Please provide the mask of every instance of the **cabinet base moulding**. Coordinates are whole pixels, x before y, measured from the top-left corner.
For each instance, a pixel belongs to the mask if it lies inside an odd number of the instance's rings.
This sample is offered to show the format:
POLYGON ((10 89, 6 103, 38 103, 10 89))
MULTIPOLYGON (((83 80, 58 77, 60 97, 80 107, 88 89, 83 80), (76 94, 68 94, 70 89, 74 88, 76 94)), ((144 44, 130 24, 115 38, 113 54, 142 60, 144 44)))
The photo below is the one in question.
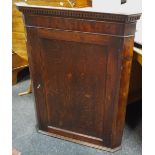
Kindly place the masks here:
POLYGON ((120 150, 122 147, 120 146, 113 149, 111 149, 107 147, 105 147, 98 145, 87 142, 82 141, 74 139, 59 135, 52 133, 47 132, 40 130, 38 130, 39 133, 49 136, 60 139, 71 142, 78 144, 83 145, 97 149, 110 152, 112 153, 120 150))

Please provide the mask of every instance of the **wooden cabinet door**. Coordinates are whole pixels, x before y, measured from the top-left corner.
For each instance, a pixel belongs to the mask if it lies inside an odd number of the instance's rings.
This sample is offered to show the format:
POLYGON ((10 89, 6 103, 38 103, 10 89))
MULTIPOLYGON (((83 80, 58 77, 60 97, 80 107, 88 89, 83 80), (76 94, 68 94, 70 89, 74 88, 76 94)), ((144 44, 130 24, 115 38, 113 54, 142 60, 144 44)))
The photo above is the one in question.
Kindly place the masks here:
POLYGON ((31 73, 33 81, 37 112, 38 117, 39 129, 41 130, 87 142, 91 142, 95 144, 103 145, 107 139, 111 136, 114 103, 118 94, 117 88, 119 84, 118 82, 119 78, 120 58, 119 52, 120 40, 117 38, 105 35, 100 35, 91 33, 87 33, 72 31, 54 30, 56 29, 27 28, 27 32, 29 53, 29 58, 31 65, 31 73))

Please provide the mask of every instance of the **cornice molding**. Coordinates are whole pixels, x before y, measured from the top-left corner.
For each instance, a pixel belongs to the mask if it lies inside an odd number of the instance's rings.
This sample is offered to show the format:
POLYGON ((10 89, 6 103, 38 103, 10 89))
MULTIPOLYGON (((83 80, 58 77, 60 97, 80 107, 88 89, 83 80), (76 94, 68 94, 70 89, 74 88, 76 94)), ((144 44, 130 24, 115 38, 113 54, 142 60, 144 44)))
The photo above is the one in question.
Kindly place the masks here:
POLYGON ((93 20, 106 21, 117 22, 126 23, 135 22, 139 19, 140 19, 141 14, 133 14, 129 15, 119 14, 105 13, 93 12, 83 11, 59 9, 49 8, 32 7, 24 6, 19 6, 17 5, 18 10, 22 12, 24 13, 22 14, 33 14, 38 15, 55 16, 67 18, 71 18, 86 19, 93 20))

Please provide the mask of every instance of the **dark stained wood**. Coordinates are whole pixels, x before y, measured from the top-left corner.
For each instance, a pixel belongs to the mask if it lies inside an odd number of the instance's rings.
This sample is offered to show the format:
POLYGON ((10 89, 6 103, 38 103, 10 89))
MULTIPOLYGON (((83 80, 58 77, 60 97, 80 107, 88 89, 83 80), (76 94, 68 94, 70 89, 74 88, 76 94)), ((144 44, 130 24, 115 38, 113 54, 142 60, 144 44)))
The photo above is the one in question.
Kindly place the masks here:
POLYGON ((128 104, 133 103, 135 103, 142 100, 142 45, 137 43, 134 43, 134 50, 132 64, 131 73, 130 82, 129 91, 128 100, 128 104))
POLYGON ((121 48, 122 53, 121 54, 121 66, 120 77, 119 94, 115 106, 113 122, 112 131, 113 134, 112 135, 111 145, 114 147, 118 146, 121 142, 123 133, 125 117, 126 107, 128 93, 129 87, 130 76, 131 68, 133 53, 134 38, 133 36, 131 37, 127 37, 123 39, 122 40, 123 45, 121 48))
POLYGON ((18 5, 18 9, 23 12, 27 35, 27 42, 29 62, 34 89, 34 93, 36 104, 36 111, 39 131, 54 136, 102 149, 110 148, 106 150, 116 150, 120 148, 122 136, 123 135, 124 123, 128 93, 130 73, 133 53, 133 45, 136 21, 141 15, 123 15, 73 11, 63 10, 55 9, 51 9, 27 7, 18 5))
POLYGON ((42 27, 46 28, 63 29, 61 30, 83 31, 83 27, 86 27, 85 32, 99 33, 104 34, 108 34, 121 36, 126 35, 131 35, 133 34, 135 30, 136 24, 135 22, 128 24, 130 23, 123 24, 125 23, 117 23, 113 24, 112 22, 103 22, 97 21, 93 22, 88 20, 87 21, 82 19, 75 20, 74 18, 69 18, 55 17, 51 18, 50 16, 45 16, 27 15, 26 13, 25 17, 26 23, 27 26, 31 25, 31 27, 36 27, 36 26, 41 28, 42 27), (125 30, 124 28, 125 25, 125 30))

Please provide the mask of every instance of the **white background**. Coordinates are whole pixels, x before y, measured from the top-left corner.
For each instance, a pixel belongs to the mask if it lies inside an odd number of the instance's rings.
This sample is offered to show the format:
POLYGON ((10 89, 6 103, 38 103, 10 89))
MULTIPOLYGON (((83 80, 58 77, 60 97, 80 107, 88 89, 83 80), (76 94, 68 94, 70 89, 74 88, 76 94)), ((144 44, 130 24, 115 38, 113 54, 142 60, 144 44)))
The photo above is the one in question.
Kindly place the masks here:
POLYGON ((12 76, 11 78, 12 70, 12 61, 11 63, 12 57, 11 48, 12 40, 11 36, 12 22, 12 14, 11 16, 12 9, 11 11, 12 5, 12 1, 10 0, 0 0, 0 155, 11 155, 12 153, 12 76))
MULTIPOLYGON (((144 0, 143 3, 143 11, 142 9, 143 17, 143 40, 142 38, 143 44, 143 101, 143 155, 151 155, 155 154, 155 96, 155 45, 154 47, 155 41, 155 6, 154 1, 148 1, 144 0)), ((12 42, 11 34, 12 30, 12 0, 1 0, 0 3, 0 155, 11 155, 12 153, 12 95, 12 50, 11 52, 12 42)), ((137 2, 140 0, 126 0, 131 1, 137 2)), ((111 3, 112 7, 114 3, 111 3)))

